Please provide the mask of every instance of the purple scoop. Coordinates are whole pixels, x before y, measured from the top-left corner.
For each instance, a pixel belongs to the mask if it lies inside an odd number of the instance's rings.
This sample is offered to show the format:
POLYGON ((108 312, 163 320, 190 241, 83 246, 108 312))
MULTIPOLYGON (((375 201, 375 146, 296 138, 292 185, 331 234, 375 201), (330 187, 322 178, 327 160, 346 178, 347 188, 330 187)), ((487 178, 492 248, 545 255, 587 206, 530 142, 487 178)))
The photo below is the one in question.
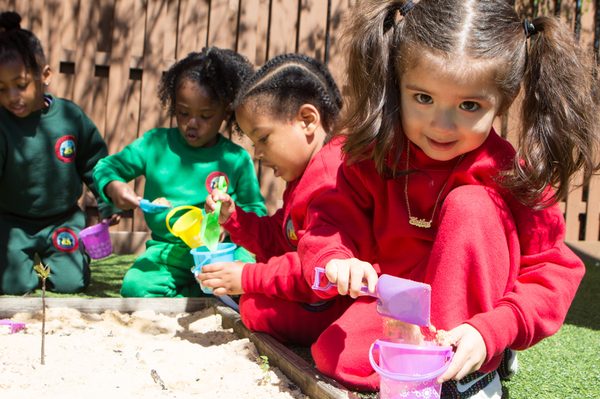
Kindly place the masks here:
MULTIPOLYGON (((370 293, 365 285, 360 290, 366 294, 377 298, 377 310, 382 316, 389 317, 405 322, 421 326, 430 326, 430 320, 431 292, 431 287, 427 284, 385 274, 382 274, 378 280, 374 294, 370 293)), ((315 268, 315 279, 312 288, 316 290, 326 291, 336 286, 328 281, 325 285, 321 285, 321 276, 325 274, 325 268, 315 268)))

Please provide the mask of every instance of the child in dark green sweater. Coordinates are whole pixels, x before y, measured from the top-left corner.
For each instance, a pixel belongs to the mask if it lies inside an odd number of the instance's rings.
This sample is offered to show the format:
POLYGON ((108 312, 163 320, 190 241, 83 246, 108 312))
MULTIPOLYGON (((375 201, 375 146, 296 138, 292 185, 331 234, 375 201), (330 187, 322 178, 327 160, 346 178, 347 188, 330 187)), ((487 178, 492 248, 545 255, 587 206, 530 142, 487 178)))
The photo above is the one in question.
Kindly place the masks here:
MULTIPOLYGON (((53 76, 39 41, 31 31, 20 29, 20 16, 13 12, 5 12, 0 15, 0 288, 0 294, 21 295, 37 288, 40 281, 33 268, 35 254, 50 268, 49 289, 56 292, 69 293, 81 291, 88 285, 90 277, 89 259, 79 241, 78 233, 85 225, 85 216, 77 203, 85 183, 97 196, 92 177, 92 170, 98 160, 107 155, 107 147, 94 124, 77 105, 67 100, 54 97, 44 92, 53 76)), ((98 200, 101 218, 107 218, 113 214, 113 208, 98 200)))
MULTIPOLYGON (((104 159, 95 167, 94 176, 102 196, 122 209, 132 209, 139 206, 140 199, 127 183, 139 176, 145 176, 144 197, 150 201, 165 197, 173 206, 190 205, 203 208, 205 199, 215 186, 220 176, 225 176, 229 193, 244 210, 265 216, 266 210, 252 160, 248 152, 218 133, 222 123, 231 121, 233 116, 230 106, 244 78, 252 72, 251 64, 242 56, 232 51, 213 47, 204 49, 201 53, 192 53, 172 66, 162 78, 159 90, 160 101, 177 120, 177 128, 156 128, 149 131, 119 152, 104 159)), ((155 214, 145 213, 145 220, 153 236, 146 244, 146 251, 134 263, 124 277, 121 294, 126 297, 168 297, 201 295, 200 288, 190 270, 193 262, 188 245, 168 231, 165 221, 167 210, 155 214)), ((236 259, 247 260, 252 259, 242 247, 236 253, 236 259)))

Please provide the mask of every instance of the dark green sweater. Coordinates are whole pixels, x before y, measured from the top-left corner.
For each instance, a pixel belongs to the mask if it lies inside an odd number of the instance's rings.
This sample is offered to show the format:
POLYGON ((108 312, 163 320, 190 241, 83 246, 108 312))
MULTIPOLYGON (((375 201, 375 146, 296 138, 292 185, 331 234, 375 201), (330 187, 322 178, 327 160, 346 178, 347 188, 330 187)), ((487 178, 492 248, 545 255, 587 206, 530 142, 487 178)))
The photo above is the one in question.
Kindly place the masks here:
MULTIPOLYGON (((94 124, 76 104, 64 99, 49 97, 51 101, 50 107, 35 112, 24 118, 17 117, 5 109, 0 107, 0 213, 8 213, 31 219, 56 216, 67 212, 75 207, 83 189, 82 182, 86 184, 98 198, 91 173, 98 160, 107 155, 107 146, 94 124)), ((98 205, 102 216, 107 217, 112 213, 113 208, 99 201, 98 205)))

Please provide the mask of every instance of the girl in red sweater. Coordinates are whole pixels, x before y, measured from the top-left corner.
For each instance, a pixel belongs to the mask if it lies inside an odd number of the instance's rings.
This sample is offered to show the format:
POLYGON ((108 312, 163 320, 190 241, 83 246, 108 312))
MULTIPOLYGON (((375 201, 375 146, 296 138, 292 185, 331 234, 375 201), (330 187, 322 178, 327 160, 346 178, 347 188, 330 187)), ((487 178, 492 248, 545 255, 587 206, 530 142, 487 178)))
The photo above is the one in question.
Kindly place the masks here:
POLYGON ((432 290, 431 321, 436 328, 445 330, 456 351, 448 369, 438 380, 444 383, 442 397, 501 397, 501 385, 495 371, 506 348, 521 350, 556 332, 561 326, 584 273, 584 265, 564 243, 564 219, 556 202, 567 194, 571 177, 580 170, 585 183, 598 167, 595 157, 598 108, 594 102, 592 66, 580 54, 571 32, 557 18, 543 17, 522 21, 506 0, 449 0, 397 1, 366 0, 359 3, 348 26, 348 70, 349 108, 343 126, 349 131, 343 150, 348 160, 340 169, 335 189, 319 195, 311 204, 306 218, 308 227, 298 248, 307 282, 313 283, 315 267, 326 267, 326 277, 338 287, 319 294, 326 300, 340 294, 357 298, 345 313, 322 333, 311 349, 317 368, 350 387, 365 390, 378 389, 379 380, 368 362, 369 345, 384 334, 374 299, 359 293, 365 283, 373 293, 379 274, 384 273, 431 284, 432 290), (518 153, 494 131, 492 124, 513 102, 523 85, 522 122, 518 153))
POLYGON ((330 141, 330 136, 342 104, 340 93, 334 80, 325 66, 313 58, 297 54, 285 54, 273 58, 257 71, 241 90, 234 104, 237 123, 240 130, 253 141, 256 158, 287 182, 283 198, 283 207, 271 216, 261 217, 240 209, 228 195, 215 190, 206 198, 206 210, 213 211, 216 201, 222 201, 219 220, 234 242, 256 254, 257 263, 217 263, 203 267, 199 279, 203 285, 212 288, 215 295, 241 294, 240 309, 242 320, 249 329, 269 333, 282 341, 309 345, 316 339, 323 329, 339 316, 351 298, 322 301, 305 282, 296 248, 298 240, 304 235, 306 210, 312 200, 335 185, 338 168, 341 162, 341 138, 330 141))

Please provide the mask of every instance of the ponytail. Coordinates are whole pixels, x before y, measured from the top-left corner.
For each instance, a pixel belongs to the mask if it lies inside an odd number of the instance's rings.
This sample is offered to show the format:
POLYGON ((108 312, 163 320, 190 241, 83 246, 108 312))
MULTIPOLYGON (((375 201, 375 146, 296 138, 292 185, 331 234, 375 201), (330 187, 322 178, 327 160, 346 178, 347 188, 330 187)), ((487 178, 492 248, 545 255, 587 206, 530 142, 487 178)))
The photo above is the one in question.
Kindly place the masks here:
POLYGON ((344 148, 351 162, 372 157, 380 173, 384 171, 390 148, 395 148, 397 158, 401 154, 402 144, 395 138, 398 126, 400 102, 398 88, 398 73, 396 63, 396 54, 402 23, 400 12, 403 7, 412 2, 401 1, 392 2, 388 1, 375 3, 353 16, 353 23, 345 33, 348 60, 347 75, 351 83, 348 88, 349 94, 348 109, 341 123, 341 129, 349 129, 353 132, 347 139, 344 148))
POLYGON ((584 184, 599 166, 593 155, 598 151, 598 104, 594 100, 593 64, 581 55, 572 33, 555 19, 550 17, 541 17, 524 24, 525 32, 530 39, 524 78, 524 98, 522 106, 522 133, 519 138, 519 152, 513 174, 505 183, 526 204, 543 207, 565 198, 569 190, 569 181, 578 171, 582 171, 584 184), (545 190, 549 184, 557 189, 551 197, 544 197, 545 190))

